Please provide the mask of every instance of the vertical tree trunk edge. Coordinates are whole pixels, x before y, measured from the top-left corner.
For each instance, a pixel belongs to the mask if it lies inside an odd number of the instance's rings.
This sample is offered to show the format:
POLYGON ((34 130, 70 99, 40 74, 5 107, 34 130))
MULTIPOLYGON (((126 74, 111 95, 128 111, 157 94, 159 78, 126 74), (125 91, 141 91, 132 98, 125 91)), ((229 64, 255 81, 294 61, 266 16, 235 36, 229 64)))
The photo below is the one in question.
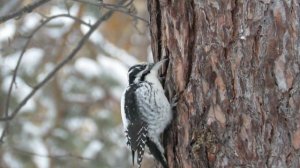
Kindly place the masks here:
POLYGON ((300 167, 300 52, 300 3, 296 0, 264 0, 258 1, 246 0, 242 1, 236 0, 213 1, 209 0, 200 1, 194 0, 179 1, 161 0, 148 0, 148 7, 150 18, 151 45, 155 62, 165 57, 169 58, 169 65, 163 74, 166 74, 165 89, 170 98, 179 93, 179 99, 170 128, 164 133, 164 140, 169 166, 173 168, 206 167, 290 167, 295 168, 300 167))

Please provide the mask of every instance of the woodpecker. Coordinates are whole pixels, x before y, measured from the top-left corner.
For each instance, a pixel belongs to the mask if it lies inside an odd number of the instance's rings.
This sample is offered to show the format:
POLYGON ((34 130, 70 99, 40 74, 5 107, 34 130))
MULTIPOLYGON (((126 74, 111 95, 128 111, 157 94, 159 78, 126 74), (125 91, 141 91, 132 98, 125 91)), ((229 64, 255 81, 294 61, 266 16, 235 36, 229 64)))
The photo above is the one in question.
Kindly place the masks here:
POLYGON ((158 71, 167 59, 165 59, 157 63, 139 64, 133 66, 128 70, 129 84, 123 94, 121 102, 121 109, 122 119, 126 137, 127 137, 127 145, 131 148, 132 154, 132 161, 134 165, 134 162, 135 153, 137 153, 137 163, 139 168, 140 168, 146 145, 154 157, 161 163, 164 168, 168 167, 167 161, 164 154, 164 149, 160 141, 160 136, 171 121, 172 117, 171 106, 167 98, 164 93, 164 91, 159 79, 158 71))

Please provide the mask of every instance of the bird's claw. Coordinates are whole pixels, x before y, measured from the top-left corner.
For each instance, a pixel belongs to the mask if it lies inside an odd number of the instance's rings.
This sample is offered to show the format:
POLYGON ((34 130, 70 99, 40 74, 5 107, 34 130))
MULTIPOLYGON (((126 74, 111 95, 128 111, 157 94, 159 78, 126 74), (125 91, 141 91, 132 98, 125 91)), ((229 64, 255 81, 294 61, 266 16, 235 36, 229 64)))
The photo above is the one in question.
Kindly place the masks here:
POLYGON ((177 105, 179 98, 179 94, 175 94, 172 98, 171 100, 171 104, 170 102, 172 108, 175 108, 177 105))

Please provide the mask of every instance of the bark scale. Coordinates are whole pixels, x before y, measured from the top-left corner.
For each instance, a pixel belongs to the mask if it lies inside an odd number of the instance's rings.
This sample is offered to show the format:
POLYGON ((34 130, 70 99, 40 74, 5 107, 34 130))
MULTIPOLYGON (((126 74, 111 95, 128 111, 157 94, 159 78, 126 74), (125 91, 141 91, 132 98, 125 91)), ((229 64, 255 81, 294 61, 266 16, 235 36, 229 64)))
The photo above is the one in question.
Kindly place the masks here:
POLYGON ((248 0, 178 0, 148 0, 148 8, 150 15, 150 26, 152 51, 155 59, 170 58, 169 64, 164 71, 166 75, 165 84, 166 91, 170 98, 175 94, 179 94, 179 99, 172 124, 165 134, 164 139, 169 166, 173 168, 206 167, 291 167, 295 168, 300 167, 300 66, 300 13, 299 0, 262 0, 258 1, 248 0))

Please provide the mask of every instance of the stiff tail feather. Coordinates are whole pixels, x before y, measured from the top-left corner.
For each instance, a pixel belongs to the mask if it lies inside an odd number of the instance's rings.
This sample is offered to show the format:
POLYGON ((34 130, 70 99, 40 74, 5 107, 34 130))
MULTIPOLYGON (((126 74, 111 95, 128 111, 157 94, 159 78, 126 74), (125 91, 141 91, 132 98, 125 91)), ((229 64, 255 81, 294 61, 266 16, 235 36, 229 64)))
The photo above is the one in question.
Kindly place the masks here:
POLYGON ((150 151, 155 158, 161 163, 164 168, 168 168, 168 164, 164 155, 160 151, 157 147, 155 143, 148 138, 146 143, 149 148, 150 151))

